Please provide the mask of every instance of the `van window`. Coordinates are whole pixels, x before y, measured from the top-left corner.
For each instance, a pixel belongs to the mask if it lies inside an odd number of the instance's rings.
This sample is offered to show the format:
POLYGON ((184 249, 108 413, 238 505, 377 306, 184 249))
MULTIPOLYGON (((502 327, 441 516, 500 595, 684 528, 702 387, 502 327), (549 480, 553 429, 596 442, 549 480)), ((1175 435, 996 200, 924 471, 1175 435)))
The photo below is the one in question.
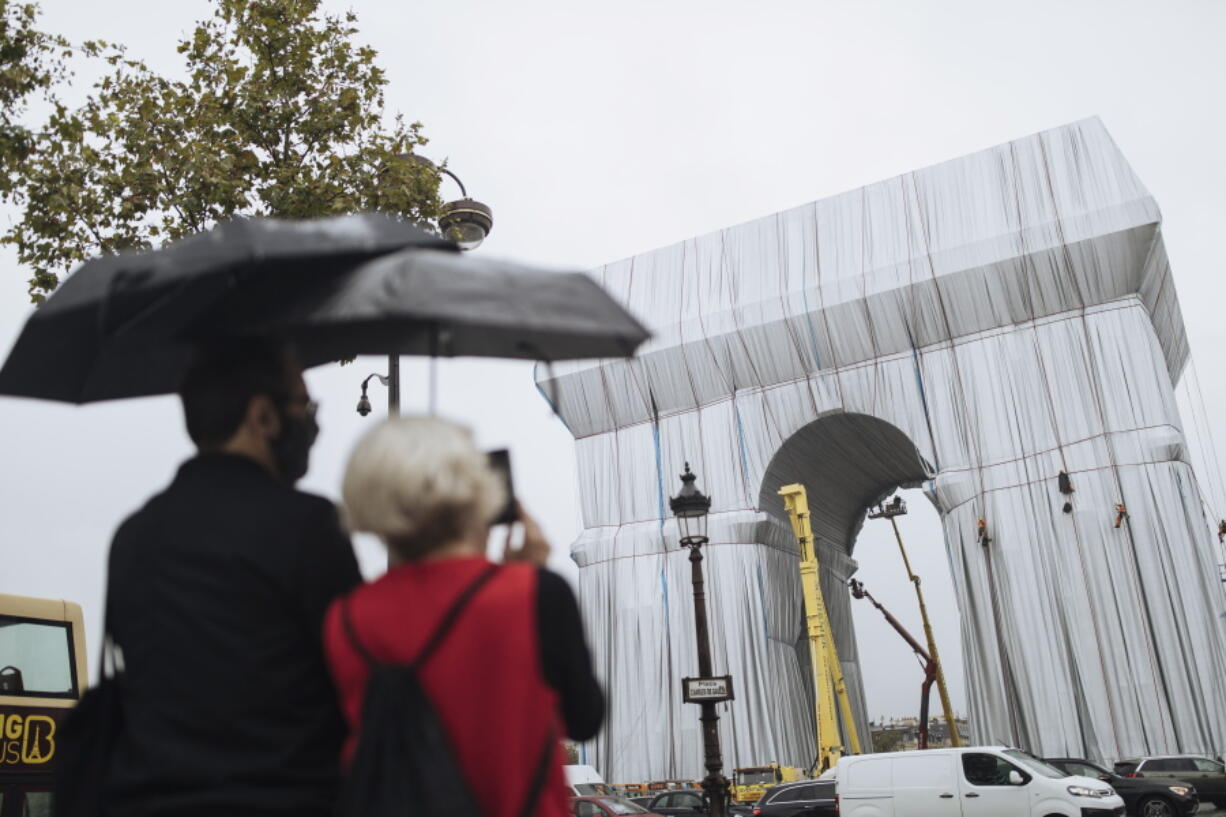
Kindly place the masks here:
POLYGON ((955 787, 952 757, 944 754, 898 757, 893 759, 893 784, 895 788, 955 787))
POLYGON ((1009 776, 1012 771, 1020 771, 1006 760, 995 755, 979 753, 967 753, 962 755, 963 774, 969 784, 979 786, 1010 786, 1009 776))
POLYGON ((846 772, 846 779, 841 783, 848 788, 862 789, 887 788, 892 787, 892 776, 891 772, 892 758, 873 758, 851 763, 846 772))
POLYGON ((1023 767, 1023 775, 1028 772, 1053 779, 1061 779, 1067 775, 1059 769, 1027 752, 1015 749, 1008 749, 1003 752, 1008 758, 1023 767))
POLYGON ((1198 758, 1192 759, 1197 771, 1204 772, 1210 772, 1219 774, 1223 772, 1223 765, 1214 761, 1198 758))

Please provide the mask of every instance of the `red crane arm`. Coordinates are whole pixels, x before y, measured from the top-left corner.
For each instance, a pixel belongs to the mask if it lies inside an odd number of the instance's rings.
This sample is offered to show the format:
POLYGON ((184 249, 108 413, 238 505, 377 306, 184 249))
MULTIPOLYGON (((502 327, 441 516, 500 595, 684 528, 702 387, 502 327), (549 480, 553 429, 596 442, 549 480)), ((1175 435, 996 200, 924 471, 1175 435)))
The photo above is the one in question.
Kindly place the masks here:
POLYGON ((888 622, 922 660, 924 664, 924 679, 921 690, 920 723, 918 729, 918 749, 926 749, 928 742, 928 706, 931 687, 936 679, 936 667, 927 651, 886 608, 877 601, 864 587, 862 583, 854 579, 850 579, 848 584, 855 599, 867 599, 881 612, 888 622))

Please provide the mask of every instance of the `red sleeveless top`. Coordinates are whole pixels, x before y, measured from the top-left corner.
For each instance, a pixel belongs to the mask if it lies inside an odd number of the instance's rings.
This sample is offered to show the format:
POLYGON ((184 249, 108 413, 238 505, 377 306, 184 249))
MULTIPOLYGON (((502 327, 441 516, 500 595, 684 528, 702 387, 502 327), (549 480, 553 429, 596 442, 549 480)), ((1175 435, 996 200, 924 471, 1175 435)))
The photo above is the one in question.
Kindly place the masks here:
MULTIPOLYGON (((475 595, 421 673, 422 682, 450 736, 458 763, 483 813, 489 817, 518 817, 550 734, 554 736, 548 773, 533 817, 570 817, 560 742, 562 731, 558 695, 542 676, 536 617, 537 568, 526 564, 504 565, 475 595)), ((333 603, 324 620, 324 647, 350 732, 343 754, 346 765, 356 746, 368 669, 346 636, 340 614, 341 605, 346 605, 358 639, 376 661, 403 664, 414 660, 453 602, 491 562, 481 557, 400 564, 371 584, 365 585, 333 603)))

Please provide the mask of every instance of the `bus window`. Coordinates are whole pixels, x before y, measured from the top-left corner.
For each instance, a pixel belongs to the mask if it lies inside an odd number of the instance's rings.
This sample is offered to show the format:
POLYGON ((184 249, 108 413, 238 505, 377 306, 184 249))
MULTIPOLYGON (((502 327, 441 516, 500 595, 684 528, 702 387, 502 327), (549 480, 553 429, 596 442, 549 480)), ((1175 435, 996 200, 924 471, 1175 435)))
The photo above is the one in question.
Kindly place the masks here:
POLYGON ((70 602, 0 594, 0 817, 51 817, 53 810, 51 789, 60 728, 83 690, 87 674, 83 616, 79 605, 70 602))
POLYGON ((0 817, 52 817, 53 813, 52 804, 52 796, 50 792, 29 787, 10 786, 6 787, 0 785, 0 817))
POLYGON ((25 814, 29 817, 52 817, 54 811, 52 807, 52 794, 48 791, 26 791, 25 814))
POLYGON ((70 622, 41 620, 0 614, 0 694, 27 697, 54 697, 77 698, 77 681, 70 622))

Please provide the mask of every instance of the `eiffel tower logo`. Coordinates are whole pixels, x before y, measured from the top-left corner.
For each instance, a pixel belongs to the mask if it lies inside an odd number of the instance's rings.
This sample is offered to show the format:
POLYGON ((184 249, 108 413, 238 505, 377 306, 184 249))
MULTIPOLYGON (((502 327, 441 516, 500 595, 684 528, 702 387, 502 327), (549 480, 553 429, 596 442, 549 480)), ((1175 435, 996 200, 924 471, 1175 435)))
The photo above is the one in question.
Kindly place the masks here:
POLYGON ((40 730, 34 729, 31 735, 29 732, 26 736, 30 746, 30 750, 25 756, 26 762, 35 763, 41 763, 43 759, 39 747, 41 735, 40 730))
POLYGON ((31 764, 35 765, 47 763, 53 759, 55 752, 54 736, 56 729, 55 721, 51 717, 44 715, 30 714, 26 719, 22 744, 21 761, 26 764, 31 764))

